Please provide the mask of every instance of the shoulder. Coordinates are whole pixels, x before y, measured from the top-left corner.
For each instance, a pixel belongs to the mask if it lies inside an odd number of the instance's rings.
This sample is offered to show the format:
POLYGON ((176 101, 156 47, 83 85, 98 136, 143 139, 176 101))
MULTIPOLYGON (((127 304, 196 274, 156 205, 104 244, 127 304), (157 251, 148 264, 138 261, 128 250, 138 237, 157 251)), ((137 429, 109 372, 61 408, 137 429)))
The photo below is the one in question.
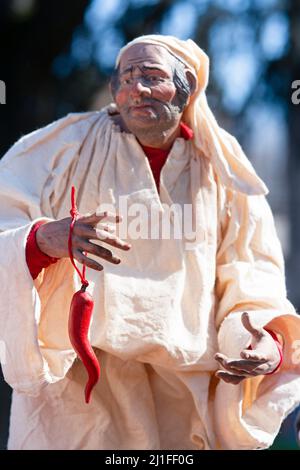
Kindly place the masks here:
POLYGON ((60 146, 80 144, 94 124, 98 122, 104 126, 109 122, 108 114, 105 108, 99 111, 80 113, 72 113, 26 135, 21 137, 9 150, 2 158, 0 164, 2 167, 8 164, 20 156, 26 154, 30 154, 38 150, 41 154, 44 152, 48 154, 60 146))

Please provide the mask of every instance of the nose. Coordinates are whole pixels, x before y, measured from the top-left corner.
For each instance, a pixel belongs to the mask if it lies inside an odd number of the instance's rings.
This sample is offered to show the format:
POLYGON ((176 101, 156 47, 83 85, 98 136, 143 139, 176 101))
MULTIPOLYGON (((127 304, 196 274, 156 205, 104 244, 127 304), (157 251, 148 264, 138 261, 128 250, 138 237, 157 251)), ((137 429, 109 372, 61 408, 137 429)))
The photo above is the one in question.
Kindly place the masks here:
POLYGON ((138 98, 142 96, 151 96, 151 89, 143 84, 141 78, 136 78, 138 79, 135 79, 132 85, 131 92, 131 97, 134 99, 138 98))

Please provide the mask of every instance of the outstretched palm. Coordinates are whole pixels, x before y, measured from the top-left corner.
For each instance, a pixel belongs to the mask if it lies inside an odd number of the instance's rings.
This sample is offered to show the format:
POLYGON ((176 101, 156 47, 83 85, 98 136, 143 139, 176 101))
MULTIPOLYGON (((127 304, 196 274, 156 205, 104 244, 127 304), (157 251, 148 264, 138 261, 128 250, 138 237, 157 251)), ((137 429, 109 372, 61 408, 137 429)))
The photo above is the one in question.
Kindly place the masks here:
POLYGON ((263 328, 255 327, 249 317, 249 313, 245 312, 242 315, 241 319, 243 326, 252 334, 251 343, 251 349, 245 349, 241 351, 240 356, 242 358, 230 358, 223 354, 219 353, 215 354, 215 358, 223 368, 225 370, 218 370, 215 375, 228 383, 234 384, 238 384, 245 378, 268 374, 274 371, 278 365, 280 360, 280 355, 275 342, 270 334, 265 330, 263 328))

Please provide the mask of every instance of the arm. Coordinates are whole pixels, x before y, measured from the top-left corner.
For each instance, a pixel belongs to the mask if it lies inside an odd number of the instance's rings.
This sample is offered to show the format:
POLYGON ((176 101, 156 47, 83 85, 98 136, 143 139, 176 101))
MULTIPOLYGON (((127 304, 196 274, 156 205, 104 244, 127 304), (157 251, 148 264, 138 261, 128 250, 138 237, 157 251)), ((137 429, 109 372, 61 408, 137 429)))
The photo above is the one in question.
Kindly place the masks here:
MULTIPOLYGON (((48 222, 58 216, 58 204, 68 188, 67 184, 71 170, 76 166, 79 159, 83 160, 88 153, 81 156, 79 150, 80 142, 88 132, 92 124, 99 116, 71 115, 23 138, 13 146, 0 162, 0 294, 2 301, 0 305, 0 340, 4 342, 6 350, 6 362, 2 367, 4 377, 11 387, 20 392, 35 394, 47 383, 52 383, 63 378, 75 359, 67 333, 67 316, 64 306, 69 305, 77 287, 73 268, 68 259, 62 259, 50 266, 33 282, 26 260, 26 241, 33 226, 39 221, 48 222)), ((65 216, 62 208, 60 217, 65 216)))
MULTIPOLYGON (((216 312, 216 324, 218 331, 219 352, 224 360, 245 360, 246 354, 257 360, 247 349, 252 342, 253 354, 265 355, 265 345, 269 356, 274 354, 273 366, 271 359, 255 366, 269 369, 266 373, 258 369, 258 374, 238 376, 236 385, 220 380, 216 388, 215 405, 215 413, 219 439, 225 449, 247 449, 264 448, 271 445, 280 427, 282 421, 299 401, 300 373, 299 363, 294 360, 295 355, 294 344, 300 336, 300 320, 293 307, 286 297, 284 263, 280 244, 277 236, 271 211, 264 196, 249 196, 228 191, 222 215, 221 235, 218 250, 216 273, 216 291, 218 302, 216 312), (283 358, 281 366, 274 375, 267 373, 275 368, 279 358, 273 338, 265 330, 273 331, 283 341, 283 358), (243 318, 243 312, 248 312, 247 318, 243 318)), ((228 363, 224 362, 222 374, 234 374, 225 368, 228 363)), ((248 364, 253 371, 253 364, 248 364)))
POLYGON ((282 336, 283 332, 281 326, 282 322, 274 320, 286 314, 296 315, 295 310, 286 297, 284 261, 280 243, 277 235, 271 210, 264 196, 248 196, 238 193, 229 193, 222 219, 221 233, 217 256, 216 277, 216 294, 218 301, 216 316, 217 327, 221 332, 234 322, 235 326, 246 340, 245 346, 250 343, 250 335, 245 328, 242 322, 242 312, 248 312, 250 320, 256 327, 269 329, 282 336))

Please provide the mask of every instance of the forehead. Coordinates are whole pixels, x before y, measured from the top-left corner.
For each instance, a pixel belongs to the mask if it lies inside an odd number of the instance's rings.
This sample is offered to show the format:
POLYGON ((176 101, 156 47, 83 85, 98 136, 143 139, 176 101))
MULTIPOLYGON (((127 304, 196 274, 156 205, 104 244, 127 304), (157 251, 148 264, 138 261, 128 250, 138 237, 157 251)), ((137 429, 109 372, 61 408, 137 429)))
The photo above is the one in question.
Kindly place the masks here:
POLYGON ((172 55, 163 47, 158 46, 150 44, 134 44, 125 51, 122 55, 120 62, 120 72, 131 66, 143 66, 151 65, 149 66, 157 65, 161 68, 165 70, 171 70, 174 59, 172 55))

